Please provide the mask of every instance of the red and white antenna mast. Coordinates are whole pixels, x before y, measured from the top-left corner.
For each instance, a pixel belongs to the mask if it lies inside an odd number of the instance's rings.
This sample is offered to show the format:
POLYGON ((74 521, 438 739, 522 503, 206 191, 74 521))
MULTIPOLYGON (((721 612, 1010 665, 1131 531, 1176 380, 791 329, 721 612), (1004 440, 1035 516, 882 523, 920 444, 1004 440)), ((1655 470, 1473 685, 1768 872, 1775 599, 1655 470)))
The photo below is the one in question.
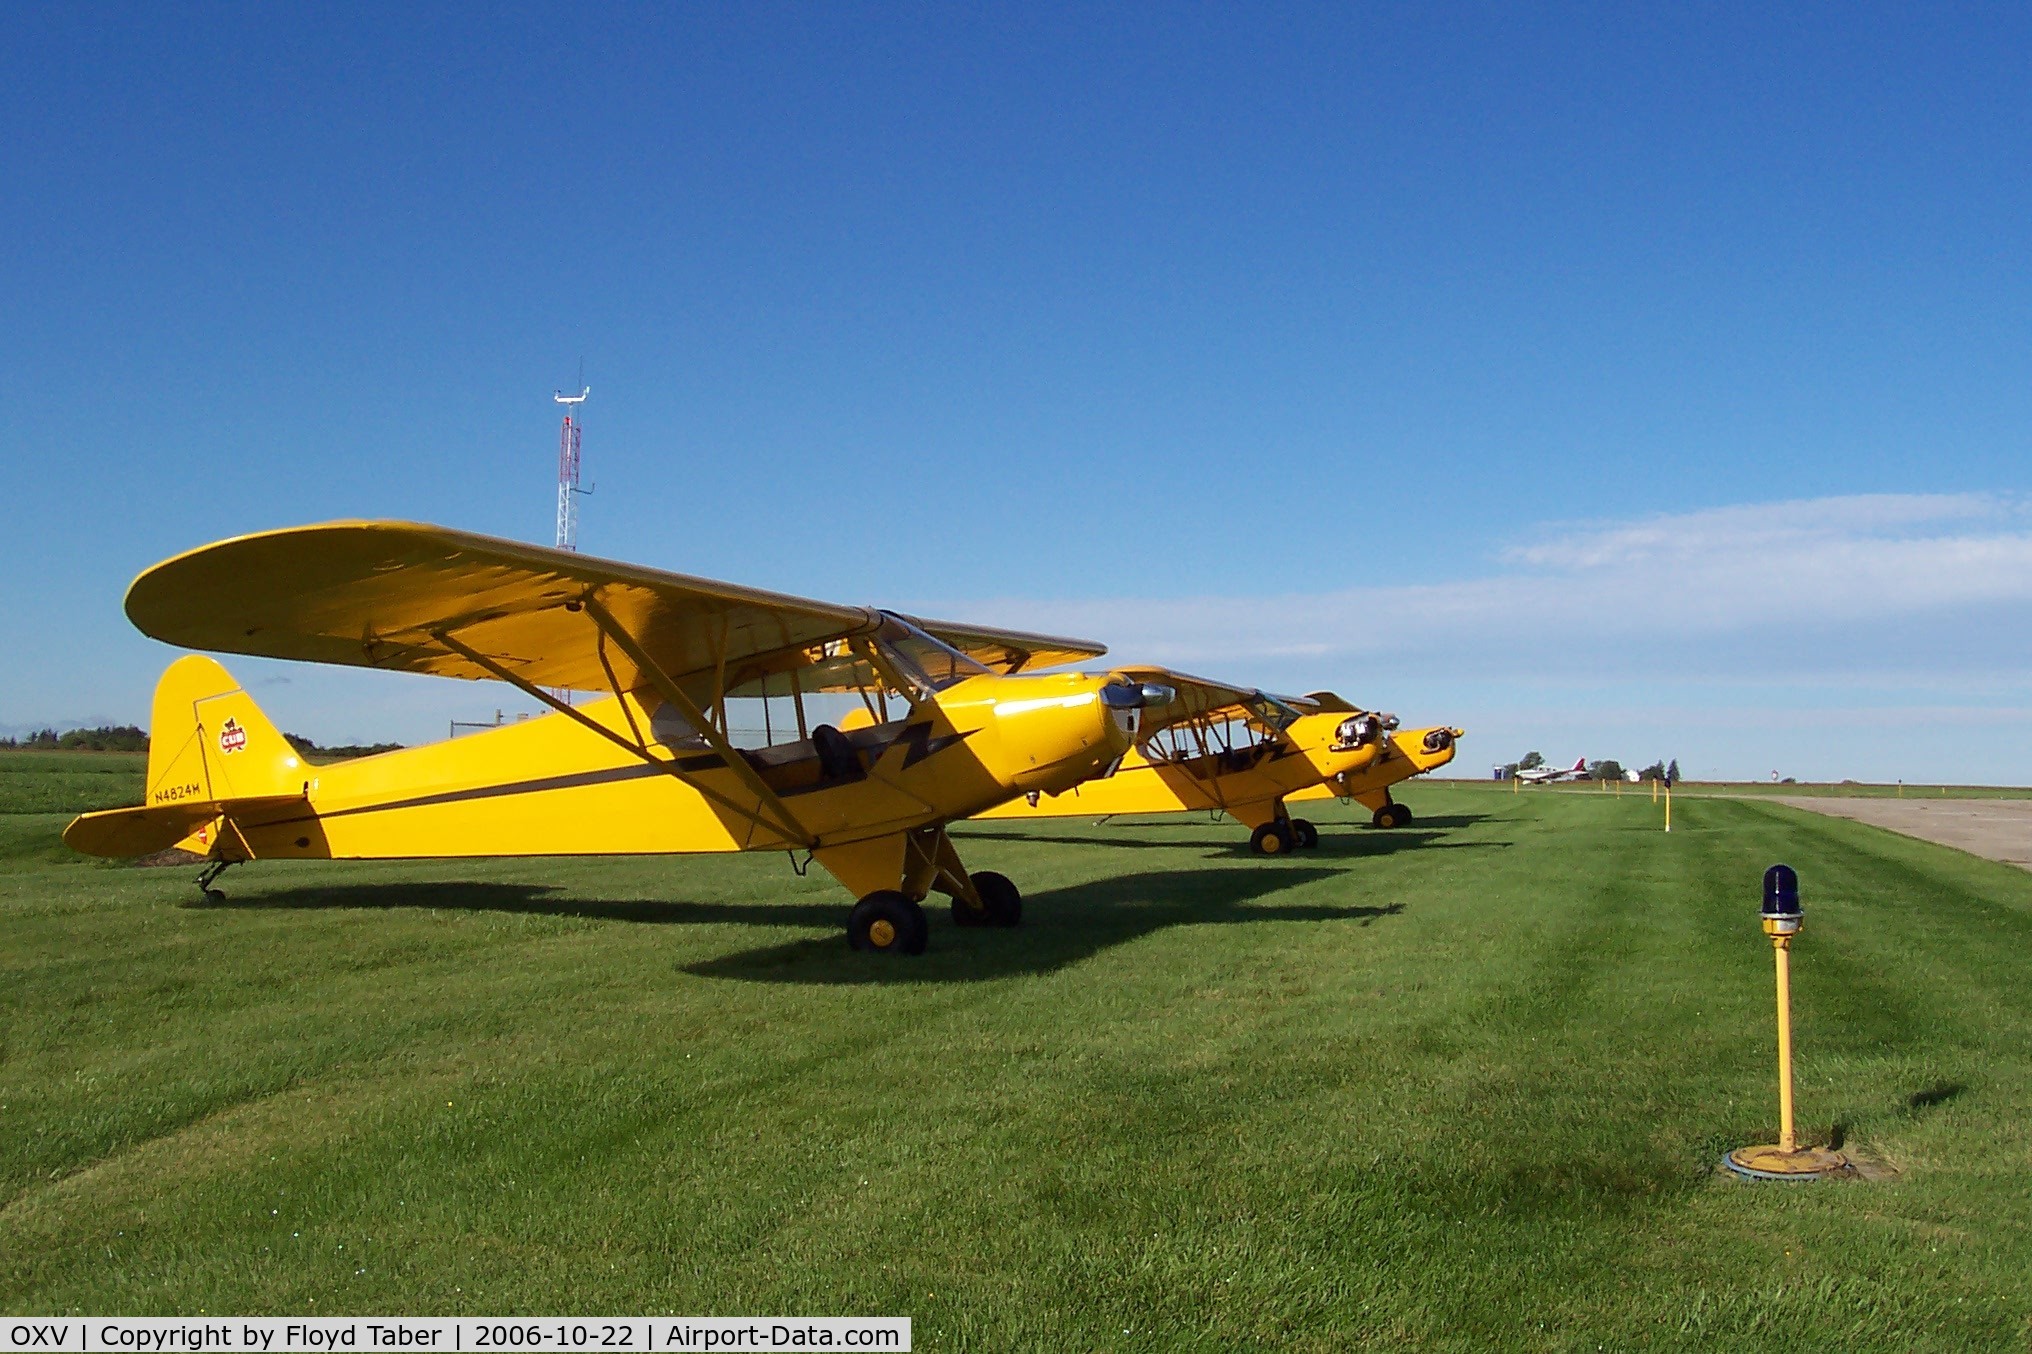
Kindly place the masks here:
POLYGON ((580 488, 581 448, 581 428, 575 415, 589 394, 589 386, 585 386, 577 396, 564 396, 561 391, 554 394, 554 401, 565 407, 560 436, 556 530, 556 547, 563 550, 576 551, 578 518, 576 498, 583 492, 580 488))

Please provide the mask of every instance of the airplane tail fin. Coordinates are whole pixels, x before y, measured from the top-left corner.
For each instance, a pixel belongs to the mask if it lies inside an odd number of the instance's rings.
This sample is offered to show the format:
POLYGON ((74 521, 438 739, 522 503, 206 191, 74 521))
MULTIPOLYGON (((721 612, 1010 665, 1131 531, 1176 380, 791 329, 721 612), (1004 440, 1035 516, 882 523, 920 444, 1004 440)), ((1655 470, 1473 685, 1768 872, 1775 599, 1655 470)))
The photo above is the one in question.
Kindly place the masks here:
POLYGON ((152 805, 192 798, 217 802, 301 793, 304 780, 302 757, 219 662, 201 655, 188 655, 171 664, 158 682, 153 703, 146 803, 152 805))
POLYGON ((158 682, 153 701, 145 798, 143 806, 82 815, 65 829, 65 841, 76 849, 96 856, 142 856, 175 845, 220 815, 220 806, 247 801, 272 803, 302 797, 308 777, 299 753, 219 663, 199 654, 174 661, 158 682))
POLYGON ((1584 772, 1586 769, 1586 759, 1582 755, 1570 770, 1574 772, 1584 772))

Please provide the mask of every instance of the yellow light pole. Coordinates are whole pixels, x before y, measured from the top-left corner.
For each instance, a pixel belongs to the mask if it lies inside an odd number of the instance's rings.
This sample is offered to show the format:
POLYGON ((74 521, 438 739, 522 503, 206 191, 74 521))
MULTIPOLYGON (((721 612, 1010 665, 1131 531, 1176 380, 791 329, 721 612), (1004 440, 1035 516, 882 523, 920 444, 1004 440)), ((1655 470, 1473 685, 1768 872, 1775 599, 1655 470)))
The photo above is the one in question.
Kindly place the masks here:
POLYGON ((1780 1139, 1777 1144, 1743 1147, 1731 1151, 1723 1161, 1731 1170, 1750 1178, 1766 1180, 1811 1180, 1851 1169, 1840 1152, 1825 1148, 1798 1146, 1794 1120, 1791 1048, 1789 947, 1802 925, 1796 871, 1780 863, 1765 871, 1762 928, 1773 944, 1776 970, 1780 1139))

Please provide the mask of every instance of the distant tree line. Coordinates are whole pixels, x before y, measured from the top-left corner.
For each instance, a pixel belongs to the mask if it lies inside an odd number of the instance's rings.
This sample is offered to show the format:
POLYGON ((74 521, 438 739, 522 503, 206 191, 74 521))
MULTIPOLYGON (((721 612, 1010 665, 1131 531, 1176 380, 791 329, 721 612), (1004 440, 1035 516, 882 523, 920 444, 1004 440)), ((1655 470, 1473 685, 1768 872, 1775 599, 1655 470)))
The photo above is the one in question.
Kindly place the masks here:
POLYGON ((59 734, 56 730, 47 728, 21 738, 8 737, 0 740, 0 748, 9 749, 109 751, 114 752, 145 752, 148 745, 147 733, 135 726, 103 726, 89 729, 74 729, 59 734))
MULTIPOLYGON (((44 729, 23 737, 0 738, 0 750, 84 750, 106 752, 147 752, 149 745, 148 735, 136 726, 104 726, 90 729, 75 729, 60 733, 53 729, 44 729)), ((390 742, 365 745, 358 744, 323 746, 301 735, 285 732, 284 737, 302 754, 326 761, 344 760, 400 749, 402 744, 390 742)))
POLYGON ((284 737, 301 753, 327 761, 336 761, 368 756, 401 749, 405 745, 393 742, 323 746, 306 737, 284 731, 284 737))

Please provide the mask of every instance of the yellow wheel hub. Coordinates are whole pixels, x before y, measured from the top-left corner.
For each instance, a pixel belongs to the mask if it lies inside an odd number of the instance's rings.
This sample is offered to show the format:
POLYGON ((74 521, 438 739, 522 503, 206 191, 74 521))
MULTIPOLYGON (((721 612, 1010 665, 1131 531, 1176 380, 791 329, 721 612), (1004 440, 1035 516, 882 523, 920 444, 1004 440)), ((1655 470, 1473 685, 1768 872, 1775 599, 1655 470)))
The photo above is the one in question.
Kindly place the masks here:
POLYGON ((1265 854, 1273 855, 1281 853, 1284 845, 1282 836, 1274 832, 1264 835, 1263 848, 1265 854))
POLYGON ((887 919, 877 919, 869 927, 869 939, 871 944, 877 948, 888 948, 896 941, 896 927, 887 919))

